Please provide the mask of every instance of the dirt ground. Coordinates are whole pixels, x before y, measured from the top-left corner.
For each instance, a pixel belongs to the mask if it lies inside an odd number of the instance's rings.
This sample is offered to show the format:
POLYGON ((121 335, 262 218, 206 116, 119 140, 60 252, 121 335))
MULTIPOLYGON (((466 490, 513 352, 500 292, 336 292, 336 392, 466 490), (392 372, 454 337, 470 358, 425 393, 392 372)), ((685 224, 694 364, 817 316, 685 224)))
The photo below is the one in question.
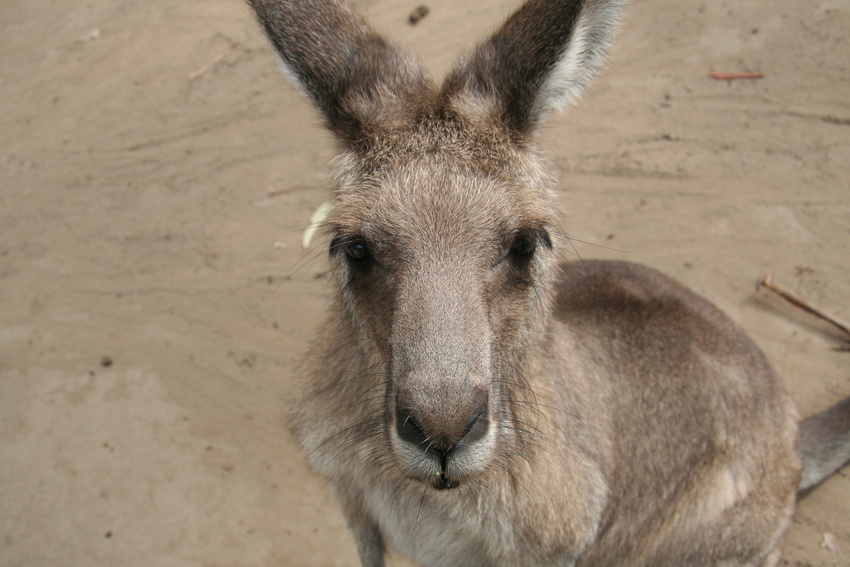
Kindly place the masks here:
MULTIPOLYGON (((334 148, 307 102, 279 77, 267 43, 241 0, 177 2, 170 0, 3 0, 0 10, 0 562, 4 566, 248 566, 355 565, 356 554, 339 512, 285 432, 284 414, 294 366, 327 305, 324 249, 301 250, 301 233, 312 211, 327 198, 327 164, 334 148)), ((715 302, 752 333, 780 373, 804 416, 850 394, 850 354, 834 350, 839 342, 756 297, 753 283, 764 273, 843 320, 850 319, 850 11, 847 0, 775 1, 632 0, 609 66, 578 108, 551 120, 543 136, 560 178, 564 231, 584 243, 564 256, 618 258, 647 263, 681 280, 715 302), (765 73, 762 79, 721 81, 709 78, 709 71, 765 73)), ((419 1, 361 0, 354 3, 397 42, 420 54, 435 74, 443 74, 456 56, 496 25, 520 0, 429 0, 430 14, 414 27, 406 17, 419 1)), ((846 469, 803 500, 786 540, 786 566, 850 566, 850 470, 846 469)))

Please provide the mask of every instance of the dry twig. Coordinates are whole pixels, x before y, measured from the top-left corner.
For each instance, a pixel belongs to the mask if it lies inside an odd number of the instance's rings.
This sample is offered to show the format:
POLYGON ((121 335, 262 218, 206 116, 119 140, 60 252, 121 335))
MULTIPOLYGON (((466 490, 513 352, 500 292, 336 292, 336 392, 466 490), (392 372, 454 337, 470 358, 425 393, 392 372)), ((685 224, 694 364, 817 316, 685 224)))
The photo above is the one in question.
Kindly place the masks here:
POLYGON ((187 75, 187 80, 193 80, 206 72, 230 53, 239 47, 239 42, 234 42, 215 56, 207 63, 195 71, 187 75))
POLYGON ((727 72, 712 72, 708 75, 714 79, 721 80, 753 79, 760 79, 764 77, 763 73, 755 72, 741 72, 737 73, 727 72))
POLYGON ((850 341, 850 326, 825 313, 821 310, 813 306, 805 300, 784 289, 774 282, 771 275, 767 274, 758 280, 757 289, 766 289, 795 307, 816 318, 827 323, 842 334, 845 340, 850 341))

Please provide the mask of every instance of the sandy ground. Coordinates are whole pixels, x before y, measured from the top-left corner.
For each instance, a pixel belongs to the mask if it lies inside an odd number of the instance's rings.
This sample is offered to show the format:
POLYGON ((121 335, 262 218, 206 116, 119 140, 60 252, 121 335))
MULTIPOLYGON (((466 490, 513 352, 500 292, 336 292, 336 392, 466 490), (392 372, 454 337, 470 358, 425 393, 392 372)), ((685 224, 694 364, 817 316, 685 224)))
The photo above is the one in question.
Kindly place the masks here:
MULTIPOLYGON (((0 566, 224 566, 355 565, 357 559, 340 514, 287 435, 283 419, 294 366, 324 310, 327 288, 323 250, 301 250, 301 233, 312 211, 326 199, 332 145, 309 105, 277 75, 270 51, 248 11, 239 0, 193 2, 109 0, 3 0, 0 11, 0 566), (203 66, 231 45, 237 45, 209 68, 203 66)), ((756 300, 752 283, 764 272, 844 320, 850 318, 850 11, 847 0, 776 1, 633 0, 610 65, 580 107, 551 121, 543 136, 560 176, 565 231, 579 240, 578 255, 642 261, 679 278, 715 302, 750 331, 779 371, 803 414, 810 414, 850 393, 850 354, 835 351, 836 341, 756 300), (761 71, 764 79, 728 82, 709 79, 709 71, 761 71)), ((418 53, 437 74, 518 4, 518 0, 430 0, 431 13, 414 28, 406 23, 415 2, 362 0, 355 3, 391 37, 418 53)), ((850 471, 845 470, 802 501, 786 542, 786 566, 850 566, 850 471)))

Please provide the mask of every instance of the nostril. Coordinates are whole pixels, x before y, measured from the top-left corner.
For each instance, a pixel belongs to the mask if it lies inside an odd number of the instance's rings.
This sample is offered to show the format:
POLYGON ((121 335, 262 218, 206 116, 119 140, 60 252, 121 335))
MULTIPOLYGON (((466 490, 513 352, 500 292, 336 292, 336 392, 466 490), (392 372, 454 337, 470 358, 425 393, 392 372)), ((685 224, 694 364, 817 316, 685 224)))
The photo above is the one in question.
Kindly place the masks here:
POLYGON ((412 412, 399 408, 396 410, 396 424, 398 436, 402 439, 414 445, 422 445, 423 451, 427 449, 429 444, 427 436, 420 422, 412 412))
POLYGON ((465 426, 459 442, 469 443, 479 440, 486 434, 488 426, 487 411, 486 407, 483 406, 479 408, 467 422, 465 426))

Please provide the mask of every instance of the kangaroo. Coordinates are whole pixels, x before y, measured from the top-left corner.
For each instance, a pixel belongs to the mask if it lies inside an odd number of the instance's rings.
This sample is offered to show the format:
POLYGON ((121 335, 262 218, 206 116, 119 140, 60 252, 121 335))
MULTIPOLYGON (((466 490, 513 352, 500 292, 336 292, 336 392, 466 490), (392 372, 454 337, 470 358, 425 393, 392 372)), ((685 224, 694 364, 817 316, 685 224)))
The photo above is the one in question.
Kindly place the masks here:
POLYGON ((654 270, 625 262, 559 262, 561 244, 547 169, 535 142, 540 122, 553 111, 573 103, 601 66, 625 2, 617 0, 528 0, 495 33, 459 62, 438 86, 418 62, 373 31, 347 4, 333 0, 249 0, 277 53, 283 73, 311 99, 339 143, 332 210, 325 224, 335 289, 331 312, 306 359, 300 399, 292 410, 292 426, 313 468, 326 478, 345 511, 363 566, 380 567, 389 547, 423 566, 771 566, 779 561, 778 541, 790 522, 798 492, 820 483, 850 459, 850 398, 799 425, 797 412, 767 361, 749 337, 711 304, 654 270))

